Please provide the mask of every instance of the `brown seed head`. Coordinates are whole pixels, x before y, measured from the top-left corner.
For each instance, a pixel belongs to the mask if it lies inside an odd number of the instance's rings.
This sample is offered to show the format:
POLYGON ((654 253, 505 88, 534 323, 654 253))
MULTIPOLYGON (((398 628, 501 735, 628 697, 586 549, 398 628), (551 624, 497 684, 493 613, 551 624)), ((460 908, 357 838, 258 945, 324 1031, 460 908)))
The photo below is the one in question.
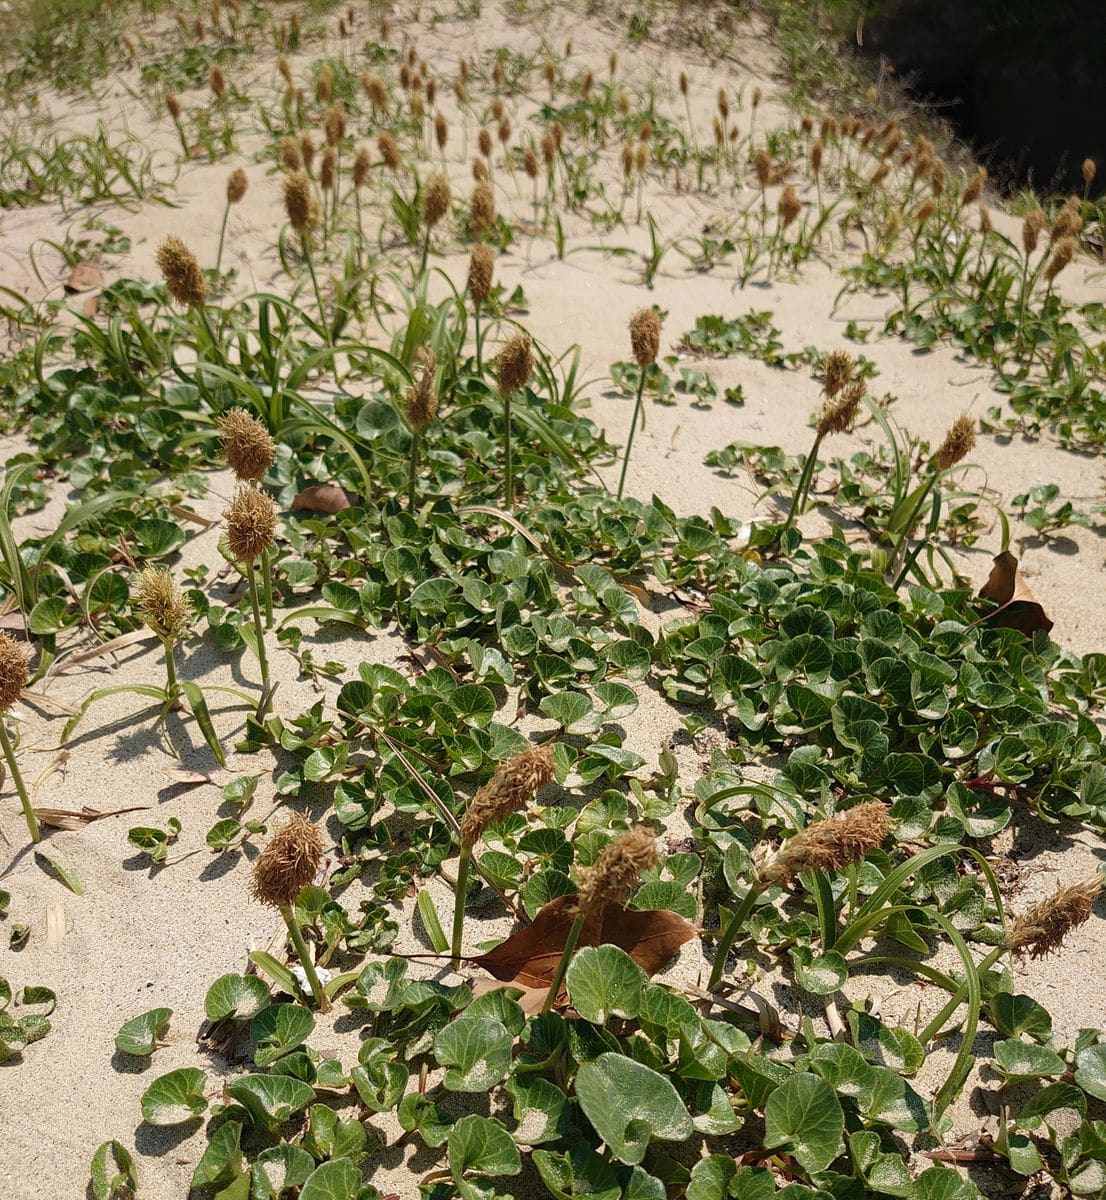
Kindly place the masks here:
POLYGON ((490 113, 492 120, 497 123, 504 119, 506 109, 501 98, 495 96, 490 103, 490 113))
POLYGON ((362 88, 373 107, 377 109, 386 109, 388 105, 388 94, 386 86, 380 77, 366 70, 362 75, 362 88))
POLYGON ((174 643, 187 635, 192 615, 191 605, 175 583, 169 570, 163 567, 146 567, 139 574, 133 595, 134 605, 150 629, 163 639, 174 643))
POLYGON ((828 398, 833 398, 851 382, 855 365, 851 355, 846 351, 833 351, 827 355, 824 366, 823 392, 828 398))
POLYGON ((435 139, 440 151, 444 150, 447 144, 449 128, 447 119, 441 111, 438 111, 435 116, 434 126, 435 132, 435 139))
POLYGON ((327 110, 324 120, 324 131, 327 144, 331 146, 337 147, 346 135, 346 114, 342 107, 335 105, 327 110))
POLYGON ((433 227, 448 213, 451 196, 450 186, 447 176, 442 172, 435 172, 428 181, 424 193, 424 217, 428 227, 433 227))
POLYGON ((175 94, 166 94, 165 101, 166 107, 169 114, 174 122, 179 122, 182 114, 182 107, 178 98, 175 94))
POLYGON ((990 210, 986 204, 980 204, 979 211, 979 223, 980 233, 984 236, 990 235, 993 231, 993 226, 990 214, 990 210))
POLYGON ((282 142, 282 165, 288 172, 302 172, 304 167, 303 161, 298 142, 294 138, 285 137, 282 142))
POLYGON ((766 884, 785 885, 798 875, 812 869, 837 871, 862 860, 866 854, 879 846, 892 831, 893 824, 885 806, 877 801, 863 803, 831 817, 814 822, 785 842, 771 862, 761 871, 760 878, 766 884))
POLYGON ((622 175, 625 180, 629 180, 632 174, 634 166, 634 147, 632 142, 627 141, 623 146, 621 154, 621 159, 622 175))
POLYGON ((472 174, 475 181, 486 181, 489 177, 487 162, 482 157, 478 156, 473 159, 472 166, 472 174))
POLYGON ((583 913, 594 913, 612 905, 621 905, 627 900, 639 882, 641 873, 654 867, 658 861, 657 844, 654 835, 642 826, 636 826, 602 848, 593 866, 577 868, 576 875, 579 908, 583 913))
POLYGON ((409 424, 416 432, 421 433, 436 417, 438 409, 438 398, 434 388, 436 365, 435 357, 430 347, 422 347, 422 370, 416 384, 408 389, 406 395, 406 413, 409 424))
POLYGON ((291 66, 289 61, 285 55, 282 53, 277 55, 277 68, 279 73, 286 83, 290 85, 293 83, 293 78, 291 66))
POLYGON ((320 67, 317 74, 315 88, 316 98, 320 103, 329 104, 332 96, 333 86, 333 71, 329 64, 324 62, 320 67))
POLYGON ((460 822, 460 839, 462 845, 471 847, 479 840, 489 825, 522 808, 545 786, 553 780, 555 774, 553 762, 553 743, 547 743, 528 749, 499 766, 492 777, 472 798, 460 822))
POLYGON ((762 189, 769 184, 772 174, 772 161, 766 151, 761 150, 757 152, 754 161, 754 167, 758 181, 762 189))
POLYGON ((887 162, 882 162, 875 170, 872 174, 869 181, 871 186, 877 187, 883 184, 890 172, 891 168, 887 162))
POLYGON ((491 134, 489 130, 482 127, 479 132, 478 137, 478 147, 481 154, 486 158, 490 159, 493 151, 493 142, 491 134))
POLYGON ((801 128, 803 133, 808 136, 813 133, 814 125, 813 118, 809 115, 804 115, 801 119, 801 128))
POLYGON ((312 169, 316 150, 316 146, 313 138, 307 132, 301 136, 299 145, 305 171, 310 173, 312 169))
POLYGON ((1096 161, 1092 158, 1088 157, 1082 161, 1082 177, 1086 185, 1090 185, 1095 179, 1097 172, 1096 161))
POLYGON ((751 99, 751 104, 754 109, 760 105, 763 96, 762 89, 758 86, 754 88, 751 99))
POLYGON ((814 141, 810 151, 810 161, 812 173, 816 179, 820 174, 822 168, 824 149, 821 139, 814 141))
POLYGON ((1045 213, 1040 209, 1033 209, 1023 218, 1022 231, 1022 237, 1023 247, 1027 255, 1035 251, 1038 245, 1040 234, 1044 229, 1046 222, 1045 213))
POLYGON ((728 94, 724 88, 718 91, 717 101, 718 111, 723 122, 727 121, 730 113, 730 106, 728 94))
POLYGON ((656 361, 660 345, 660 319, 654 308, 643 308, 636 311, 630 318, 629 326, 632 350, 635 361, 640 368, 645 369, 656 361))
POLYGON ((554 163, 556 156, 556 143, 553 135, 551 131, 547 129, 542 135, 541 142, 541 153, 543 162, 548 168, 554 163))
POLYGON ((159 245, 156 252, 156 261, 171 296, 179 304, 186 307, 200 307, 206 302, 206 285, 198 262, 194 254, 181 239, 170 234, 159 245))
POLYGON ((941 196, 947 183, 948 173, 943 161, 938 159, 933 161, 930 172, 930 185, 933 196, 936 198, 941 196))
POLYGON ((919 229, 927 223, 936 211, 936 205, 935 201, 931 199, 927 199, 919 206, 914 215, 915 223, 919 229))
POLYGON ((437 81, 433 78, 428 78, 425 86, 427 105, 432 106, 435 104, 437 92, 437 81))
POLYGON ((488 179, 477 180, 473 190, 470 206, 470 224, 473 232, 479 235, 491 228, 495 221, 496 217, 494 194, 488 179))
POLYGON ((610 75, 613 76, 617 73, 618 59, 617 52, 611 50, 608 61, 610 75))
POLYGON ((584 98, 589 97, 594 85, 594 78, 593 74, 590 70, 585 73, 581 82, 581 92, 584 98))
POLYGON ((276 452, 276 444, 263 424, 255 417, 241 408, 234 407, 227 411, 218 421, 222 455, 239 481, 258 482, 273 464, 276 452))
POLYGON ((1058 889, 1051 897, 1031 907, 1013 922, 1006 935, 1004 947, 1020 957, 1040 958, 1060 948, 1068 933, 1089 919, 1094 905, 1102 891, 1103 879, 1099 873, 1076 884, 1058 889))
POLYGON ((399 170, 401 162, 400 154, 397 143, 390 132, 385 131, 378 136, 377 145, 385 166, 394 173, 399 170))
POLYGON ((227 87, 226 79, 221 67, 217 64, 212 66, 209 75, 209 86, 216 99, 221 100, 225 95, 227 87))
POLYGON ((679 90, 682 96, 687 97, 689 93, 689 80, 685 71, 681 71, 680 73, 678 82, 679 90))
POLYGON ((311 186, 308 177, 303 170, 290 173, 285 179, 283 191, 285 209, 289 222, 297 233, 302 235, 312 227, 313 220, 311 186))
POLYGON ((1062 239, 1078 234, 1082 227, 1083 222, 1080 213, 1080 201, 1075 197, 1069 197, 1062 207, 1052 227, 1049 240, 1050 245, 1054 245, 1062 239))
POLYGON ((371 159, 368 149, 362 146, 358 148, 354 158, 352 169, 352 181, 355 189, 360 189, 366 183, 371 166, 371 159))
POLYGON ((224 514, 227 524, 227 538, 231 556, 239 562, 250 566, 273 542, 277 523, 276 510, 272 500, 267 494, 252 486, 239 485, 229 509, 224 514))
POLYGON ((846 432, 851 428, 865 392, 865 385, 862 380, 848 384, 840 396, 825 403, 816 426, 819 437, 846 432))
POLYGON ((241 168, 236 168, 228 177, 226 188, 226 195, 228 204, 237 204, 243 199, 248 189, 249 181, 246 172, 241 168))
POLYGON ((1047 285, 1051 285, 1055 279, 1070 263, 1074 257, 1077 247, 1076 239, 1071 236, 1065 236, 1056 242, 1051 251, 1044 273, 1047 285))
POLYGON ((638 141, 634 149, 634 166, 639 176, 644 174, 648 166, 650 155, 649 147, 647 143, 638 141))
POLYGON ((794 186, 788 185, 781 194, 778 205, 778 214, 782 228, 787 228, 800 214, 802 206, 794 186))
POLYGON ((256 899, 272 907, 285 908, 292 906, 302 889, 314 880, 323 852, 322 840, 316 827, 305 815, 294 818, 274 834, 254 865, 251 892, 256 899))
POLYGON ((555 120, 550 127, 550 130, 553 135, 555 142, 557 151, 560 152, 562 148, 565 131, 563 124, 559 120, 555 120))
POLYGON ((534 364, 531 340, 528 335, 520 333, 514 335, 505 345, 496 362, 497 381, 500 394, 506 396, 525 387, 531 376, 534 364))
POLYGON ((952 425, 936 453, 934 460, 939 470, 945 470, 959 462, 969 454, 975 445, 975 426, 973 420, 963 413, 952 425))
POLYGON ((335 184, 337 168, 337 153, 333 146, 327 145, 324 150, 321 162, 319 181, 322 191, 327 192, 333 190, 335 184))
POLYGON ((536 180, 540 172, 540 163, 536 152, 532 146, 528 146, 524 153, 523 164, 526 175, 532 180, 536 180))
POLYGON ((837 134, 837 123, 834 117, 827 115, 822 118, 820 125, 820 129, 819 136, 823 142, 828 141, 837 134))
POLYGON ((0 630, 0 712, 6 712, 19 698, 29 679, 27 660, 23 650, 17 641, 6 632, 0 630))
POLYGON ((980 199, 987 176, 985 169, 981 168, 967 182, 961 197, 961 206, 966 206, 976 202, 980 199))
POLYGON ((546 84, 553 90, 556 80, 556 67, 554 63, 551 59, 547 59, 544 64, 543 69, 543 74, 546 84))
POLYGON ((510 139, 512 130, 510 120, 505 116, 499 123, 497 132, 499 140, 502 145, 506 146, 510 139))
POLYGON ((485 243, 479 242, 474 245, 471 252, 468 276, 468 289, 474 301, 478 304, 484 303, 491 291, 494 269, 494 254, 485 243))

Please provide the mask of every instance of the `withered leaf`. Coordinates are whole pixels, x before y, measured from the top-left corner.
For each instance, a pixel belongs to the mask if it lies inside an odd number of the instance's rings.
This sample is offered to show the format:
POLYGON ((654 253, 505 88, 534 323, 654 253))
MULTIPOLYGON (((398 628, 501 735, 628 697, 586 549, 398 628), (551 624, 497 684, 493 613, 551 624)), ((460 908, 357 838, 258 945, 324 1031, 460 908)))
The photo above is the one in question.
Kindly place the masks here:
POLYGON ((333 515, 359 503, 359 497, 334 484, 323 484, 310 486, 299 493, 291 505, 294 510, 302 510, 333 515))
POLYGON ((77 294, 91 291, 101 288, 104 282, 102 270, 96 262, 82 262, 73 267, 64 284, 65 291, 71 294, 77 294))
POLYGON ((989 578, 979 592, 979 598, 995 602, 999 607, 982 619, 994 627, 1015 629, 1030 637, 1037 629, 1049 634, 1054 624, 1033 595, 1018 568, 1018 559, 1007 550, 995 557, 989 578))
MULTIPOLYGON (((498 980, 527 989, 548 989, 574 919, 575 896, 560 896, 539 910, 532 924, 513 934, 492 950, 472 960, 498 980)), ((656 973, 682 945, 696 935, 695 927, 676 914, 663 910, 629 910, 613 904, 603 911, 602 920, 586 922, 577 943, 579 947, 610 944, 622 949, 649 975, 656 973)))
POLYGON ((79 829, 93 822, 109 817, 137 811, 143 811, 151 807, 143 805, 107 811, 96 810, 84 805, 80 811, 35 806, 33 811, 41 824, 49 827, 67 830, 79 829))

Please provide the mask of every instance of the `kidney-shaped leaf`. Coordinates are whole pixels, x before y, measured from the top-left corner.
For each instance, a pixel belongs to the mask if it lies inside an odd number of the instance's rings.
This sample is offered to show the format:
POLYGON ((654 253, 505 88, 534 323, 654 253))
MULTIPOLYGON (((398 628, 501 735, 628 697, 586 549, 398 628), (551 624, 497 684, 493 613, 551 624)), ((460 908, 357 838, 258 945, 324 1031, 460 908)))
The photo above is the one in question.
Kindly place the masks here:
POLYGON ((225 1087, 227 1095, 240 1104, 259 1127, 275 1133, 281 1125, 313 1099, 315 1091, 310 1086, 290 1076, 278 1075, 249 1074, 241 1077, 225 1087))
POLYGON ((841 1106, 831 1086, 824 1080, 808 1073, 796 1073, 772 1092, 765 1105, 765 1127, 764 1146, 769 1149, 784 1148, 811 1174, 825 1170, 843 1150, 844 1115, 841 1106))
POLYGON ((448 1090, 465 1092, 484 1092, 503 1079, 510 1065, 512 1039, 506 1028, 498 1020, 489 1017, 474 1017, 455 1020, 440 1030, 434 1041, 434 1052, 439 1064, 447 1068, 443 1083, 448 1090))
POLYGON ((338 1158, 323 1163, 308 1177, 299 1194, 299 1200, 354 1200, 360 1190, 361 1184, 361 1174, 349 1159, 338 1158))
POLYGON ((203 1071, 197 1068, 180 1068, 163 1075, 152 1082, 142 1095, 140 1105, 143 1119, 151 1125, 168 1126, 183 1123, 203 1113, 207 1107, 207 1100, 202 1092, 207 1078, 203 1071))
POLYGON ((147 1057, 152 1054, 159 1040, 163 1039, 167 1031, 172 1010, 168 1008, 157 1008, 135 1017, 125 1023, 116 1035, 115 1042, 117 1048, 121 1053, 142 1057, 147 1057))
POLYGON ((251 1019, 269 1004, 269 988, 259 976, 230 973, 219 978, 210 986, 205 999, 205 1012, 208 1019, 213 1022, 229 1017, 240 1020, 251 1019))
POLYGON ((303 1043, 314 1029, 314 1018, 308 1010, 296 1004, 284 1003, 267 1006, 252 1021, 250 1035, 257 1044, 254 1055, 254 1062, 259 1066, 267 1066, 303 1043))
POLYGON ((641 1163, 651 1140, 684 1141, 694 1130, 692 1120, 672 1083, 661 1074, 642 1064, 616 1053, 606 1052, 579 1067, 576 1079, 576 1091, 580 1106, 599 1136, 619 1160, 628 1164, 641 1163))
POLYGON ((574 954, 566 974, 567 990, 573 1006, 582 1017, 596 1024, 604 1024, 611 1015, 632 1019, 639 1014, 642 989, 646 979, 645 973, 625 952, 610 944, 597 947, 585 947, 574 954))
POLYGON ((505 1128, 497 1121, 475 1114, 469 1114, 457 1121, 451 1129, 448 1138, 448 1158, 454 1180, 459 1183, 466 1172, 489 1176, 515 1175, 521 1171, 521 1160, 518 1148, 505 1128))

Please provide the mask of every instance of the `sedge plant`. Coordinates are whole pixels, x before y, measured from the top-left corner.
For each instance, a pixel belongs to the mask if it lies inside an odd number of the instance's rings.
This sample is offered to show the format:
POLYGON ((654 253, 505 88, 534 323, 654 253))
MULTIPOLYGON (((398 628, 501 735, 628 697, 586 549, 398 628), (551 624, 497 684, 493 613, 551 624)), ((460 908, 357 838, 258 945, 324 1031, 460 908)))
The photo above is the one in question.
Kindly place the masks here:
POLYGON ((635 402, 630 429, 624 453, 617 494, 618 500, 622 498, 634 437, 639 421, 643 421, 642 405, 646 374, 658 357, 660 342, 660 320, 655 308, 642 308, 632 315, 629 327, 633 356, 638 367, 638 380, 635 402))
POLYGON ((514 508, 514 467, 511 428, 511 404, 513 394, 524 389, 533 371, 534 361, 531 341, 528 335, 520 333, 512 337, 502 350, 496 363, 498 390, 503 404, 504 416, 504 455, 505 465, 504 488, 504 507, 509 512, 514 508))
MULTIPOLYGON (((274 461, 276 452, 276 443, 261 422, 241 408, 231 408, 218 421, 222 455, 240 484, 257 486, 274 461)), ((273 622, 273 601, 271 564, 269 546, 261 552, 261 563, 266 627, 271 629, 273 622)))
POLYGON ((246 578, 253 626, 253 641, 261 672, 261 695, 255 713, 259 721, 265 716, 271 695, 268 659, 265 646, 265 631, 259 602, 256 563, 274 542, 277 520, 275 507, 271 498, 257 487, 249 484, 239 484, 231 504, 224 514, 227 525, 227 545, 231 558, 240 565, 246 578))
POLYGON ((413 511, 415 506, 417 475, 422 438, 425 430, 436 417, 438 409, 438 398, 435 387, 436 361, 432 349, 426 345, 422 350, 422 370, 416 383, 408 389, 405 398, 406 417, 411 430, 411 444, 408 483, 408 510, 413 511))
POLYGON ((7 728, 6 713, 18 700, 29 679, 27 659, 18 643, 8 633, 0 631, 0 749, 19 797, 32 842, 37 843, 41 840, 40 828, 24 781, 18 766, 7 728))

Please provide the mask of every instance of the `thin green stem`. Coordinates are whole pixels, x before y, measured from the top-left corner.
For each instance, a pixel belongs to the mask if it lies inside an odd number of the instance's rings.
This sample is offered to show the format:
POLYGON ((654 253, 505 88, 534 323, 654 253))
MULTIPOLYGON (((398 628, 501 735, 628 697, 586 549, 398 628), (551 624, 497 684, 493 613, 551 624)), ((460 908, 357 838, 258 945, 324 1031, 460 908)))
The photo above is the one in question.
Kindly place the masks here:
POLYGON ((566 972, 584 924, 585 915, 582 911, 577 913, 566 939, 565 945, 553 976, 541 1011, 543 1015, 547 1014, 551 1009, 562 986, 566 972))
POLYGON ((265 633, 258 600, 258 592, 254 565, 250 563, 246 568, 248 588, 256 637, 258 659, 261 671, 261 682, 262 692, 256 715, 258 721, 262 720, 267 710, 270 690, 269 670, 264 638, 265 633))
POLYGON ((412 439, 408 480, 408 510, 413 512, 416 502, 416 485, 421 436, 418 430, 412 430, 412 439))
POLYGON ((622 499, 625 481, 635 433, 642 407, 646 367, 639 367, 639 377, 634 410, 621 470, 617 495, 617 499, 622 499))
MULTIPOLYGON (((917 499, 904 523, 896 543, 893 549, 890 561, 893 567, 899 563, 905 552, 905 547, 922 507, 928 498, 936 481, 938 473, 935 469, 929 476, 920 490, 917 499)), ((897 575, 893 586, 897 589, 901 584, 910 566, 905 562, 897 575)))
POLYGON ((791 505, 783 527, 784 531, 790 529, 797 518, 803 511, 812 481, 817 462, 817 457, 824 434, 816 433, 815 441, 805 461, 799 483, 793 496, 791 505))
POLYGON ((330 1008, 329 1001, 318 977, 312 956, 296 920, 291 906, 281 905, 280 911, 286 925, 290 940, 306 977, 312 994, 321 1012, 326 1013, 330 1008))
POLYGON ((37 844, 41 841, 41 831, 22 776, 18 767, 4 719, 0 715, 0 745, 14 784, 18 793, 32 841, 37 844))
POLYGON ((455 891, 455 898, 451 944, 452 967, 455 971, 460 967, 464 920, 464 913, 472 859, 472 846, 461 843, 455 891))
POLYGON ((513 455, 511 433, 511 393, 503 393, 504 415, 504 434, 505 468, 504 497, 505 509, 509 512, 513 511, 514 492, 513 455))
POLYGON ((311 252, 308 237, 305 231, 301 238, 303 255, 307 264, 320 316, 320 321, 323 329, 325 341, 328 346, 332 344, 331 334, 325 311, 311 252))
POLYGON ((266 628, 272 629, 274 619, 273 610, 272 568, 269 550, 265 549, 261 555, 261 565, 265 622, 266 628))
POLYGON ((480 303, 477 301, 474 306, 474 319, 476 351, 476 368, 478 376, 482 374, 482 351, 480 327, 480 303))
POLYGON ((229 215, 231 205, 229 199, 224 209, 224 213, 221 225, 215 268, 216 275, 220 274, 221 261, 229 215))
POLYGON ((760 883, 754 883, 749 889, 720 935, 716 949, 711 974, 708 981, 707 990, 714 990, 718 985, 724 972, 727 958, 732 946, 764 888, 760 883))
POLYGON ((173 642, 168 639, 162 639, 165 653, 165 663, 167 683, 166 688, 167 699, 170 706, 176 701, 180 690, 176 673, 174 657, 173 642))

